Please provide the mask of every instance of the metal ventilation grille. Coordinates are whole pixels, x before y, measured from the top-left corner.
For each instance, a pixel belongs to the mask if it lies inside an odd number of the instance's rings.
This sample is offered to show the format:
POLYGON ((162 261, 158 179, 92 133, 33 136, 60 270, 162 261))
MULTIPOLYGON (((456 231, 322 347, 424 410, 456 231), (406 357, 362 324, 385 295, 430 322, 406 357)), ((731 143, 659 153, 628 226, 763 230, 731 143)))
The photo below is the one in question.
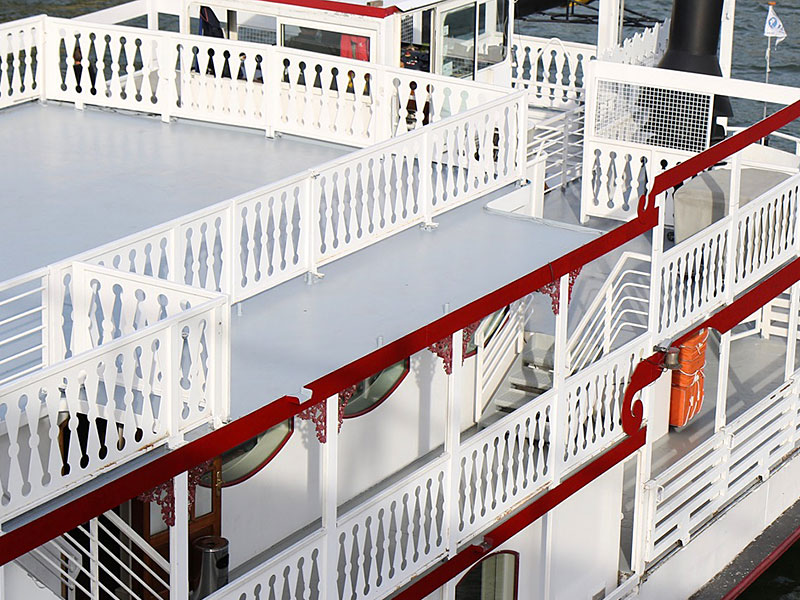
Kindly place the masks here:
POLYGON ((238 28, 238 40, 242 41, 266 44, 271 45, 276 45, 277 41, 276 31, 257 27, 241 25, 238 28))
POLYGON ((403 17, 401 21, 401 41, 408 44, 413 43, 413 34, 414 24, 413 15, 409 15, 403 17))
POLYGON ((594 122, 595 135, 609 140, 636 143, 696 153, 704 150, 708 147, 710 131, 712 95, 600 80, 598 84, 596 111, 594 122))

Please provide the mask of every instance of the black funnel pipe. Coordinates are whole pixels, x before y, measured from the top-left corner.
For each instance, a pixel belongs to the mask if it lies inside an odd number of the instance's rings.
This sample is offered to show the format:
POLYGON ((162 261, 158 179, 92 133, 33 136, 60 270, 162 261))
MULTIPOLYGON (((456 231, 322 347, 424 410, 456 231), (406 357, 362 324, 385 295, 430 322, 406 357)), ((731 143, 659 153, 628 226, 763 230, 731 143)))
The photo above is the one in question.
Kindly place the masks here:
MULTIPOLYGON (((724 0, 674 0, 668 46, 665 54, 658 66, 660 68, 718 76, 722 75, 717 54, 724 0)), ((713 116, 729 117, 733 115, 730 100, 727 96, 715 96, 713 116)))

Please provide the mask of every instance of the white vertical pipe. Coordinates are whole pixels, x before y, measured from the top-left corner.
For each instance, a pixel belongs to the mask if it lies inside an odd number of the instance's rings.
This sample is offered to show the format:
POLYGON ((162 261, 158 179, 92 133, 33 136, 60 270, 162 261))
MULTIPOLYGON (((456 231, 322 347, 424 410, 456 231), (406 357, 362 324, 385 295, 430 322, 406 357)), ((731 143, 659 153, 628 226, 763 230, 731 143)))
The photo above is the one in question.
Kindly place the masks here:
POLYGON ((336 590, 337 580, 338 548, 337 535, 338 461, 338 394, 328 398, 325 402, 325 412, 326 442, 321 445, 322 462, 321 479, 322 526, 326 534, 322 572, 323 590, 336 590))
POLYGON ((623 13, 622 4, 622 0, 600 0, 597 46, 597 54, 599 58, 606 50, 616 47, 619 43, 621 33, 620 22, 623 13))
POLYGON ((556 425, 552 430, 554 454, 553 459, 553 487, 560 482, 562 467, 561 462, 563 458, 561 451, 566 438, 566 430, 568 413, 564 383, 567 375, 567 335, 569 275, 563 275, 559 282, 559 291, 558 312, 555 316, 555 329, 553 387, 556 395, 553 410, 554 414, 551 418, 556 425))
POLYGON ((789 318, 788 322, 787 345, 785 364, 785 379, 789 379, 795 371, 796 352, 796 348, 799 320, 798 310, 800 310, 800 286, 797 283, 790 288, 789 318))
POLYGON ((721 335, 719 351, 719 365, 717 391, 715 419, 715 433, 721 430, 726 424, 727 393, 729 377, 731 333, 728 331, 721 335))
MULTIPOLYGON (((453 557, 457 554, 459 510, 458 506, 460 471, 460 443, 461 427, 460 400, 463 377, 462 361, 463 357, 462 345, 463 331, 459 330, 451 336, 452 360, 452 369, 447 379, 447 416, 446 420, 447 428, 444 447, 445 455, 449 457, 448 472, 449 484, 448 499, 445 505, 444 520, 447 525, 447 547, 448 557, 453 557)), ((452 600, 455 595, 456 580, 450 580, 444 587, 444 600, 452 600)))
POLYGON ((723 7, 720 37, 720 58, 719 62, 723 77, 730 78, 733 52, 734 27, 735 19, 735 10, 736 0, 725 0, 723 7))
POLYGON ((97 517, 90 520, 90 535, 89 539, 90 551, 90 588, 93 598, 100 598, 99 577, 99 560, 99 530, 97 517))
POLYGON ((146 0, 147 20, 147 26, 148 30, 155 31, 159 30, 158 23, 158 6, 156 0, 146 0))
POLYGON ((175 524, 170 528, 169 543, 170 569, 170 600, 187 600, 189 593, 189 575, 188 571, 189 559, 189 548, 188 544, 189 530, 188 477, 188 472, 184 471, 176 476, 173 481, 174 495, 174 512, 175 524))

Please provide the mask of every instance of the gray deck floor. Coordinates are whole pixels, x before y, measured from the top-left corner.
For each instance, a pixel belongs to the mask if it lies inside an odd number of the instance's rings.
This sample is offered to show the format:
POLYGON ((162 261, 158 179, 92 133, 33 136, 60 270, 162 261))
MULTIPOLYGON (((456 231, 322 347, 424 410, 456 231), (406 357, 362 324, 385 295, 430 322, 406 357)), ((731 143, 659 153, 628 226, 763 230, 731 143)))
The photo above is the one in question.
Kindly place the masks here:
POLYGON ((388 343, 442 316, 445 303, 454 310, 594 239, 596 233, 578 231, 486 213, 487 197, 438 217, 439 226, 434 232, 413 228, 322 268, 326 278, 310 286, 299 277, 242 303, 242 316, 232 316, 232 417, 237 418, 285 394, 297 395, 302 386, 376 349, 379 335, 388 343))
POLYGON ((0 281, 5 280, 256 188, 345 154, 352 149, 289 137, 269 139, 261 132, 181 121, 165 124, 156 118, 87 108, 84 112, 65 105, 29 103, 0 111, 0 130, 4 135, 0 150, 0 204, 3 213, 0 224, 0 281))

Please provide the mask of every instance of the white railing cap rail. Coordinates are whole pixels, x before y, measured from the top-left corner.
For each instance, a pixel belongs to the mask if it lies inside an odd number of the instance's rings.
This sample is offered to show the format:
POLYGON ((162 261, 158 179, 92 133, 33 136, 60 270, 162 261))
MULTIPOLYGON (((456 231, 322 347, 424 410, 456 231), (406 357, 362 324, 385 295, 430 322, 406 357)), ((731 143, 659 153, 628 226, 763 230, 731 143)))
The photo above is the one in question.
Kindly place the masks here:
POLYGON ((12 29, 19 26, 24 26, 43 21, 50 18, 45 13, 37 15, 11 21, 5 22, 0 22, 0 30, 12 29))
POLYGON ((403 478, 364 502, 341 514, 337 519, 337 523, 338 527, 343 527, 353 520, 357 520, 361 515, 367 513, 374 507, 384 501, 397 495, 397 493, 414 482, 422 480, 430 473, 447 466, 451 457, 445 454, 422 466, 403 478))
POLYGON ((635 83, 642 86, 648 86, 697 93, 716 95, 723 95, 762 102, 769 102, 782 105, 788 105, 800 100, 800 88, 739 79, 728 78, 685 72, 680 72, 680 77, 664 77, 664 69, 617 63, 601 60, 589 62, 587 68, 593 77, 614 81, 635 83))

